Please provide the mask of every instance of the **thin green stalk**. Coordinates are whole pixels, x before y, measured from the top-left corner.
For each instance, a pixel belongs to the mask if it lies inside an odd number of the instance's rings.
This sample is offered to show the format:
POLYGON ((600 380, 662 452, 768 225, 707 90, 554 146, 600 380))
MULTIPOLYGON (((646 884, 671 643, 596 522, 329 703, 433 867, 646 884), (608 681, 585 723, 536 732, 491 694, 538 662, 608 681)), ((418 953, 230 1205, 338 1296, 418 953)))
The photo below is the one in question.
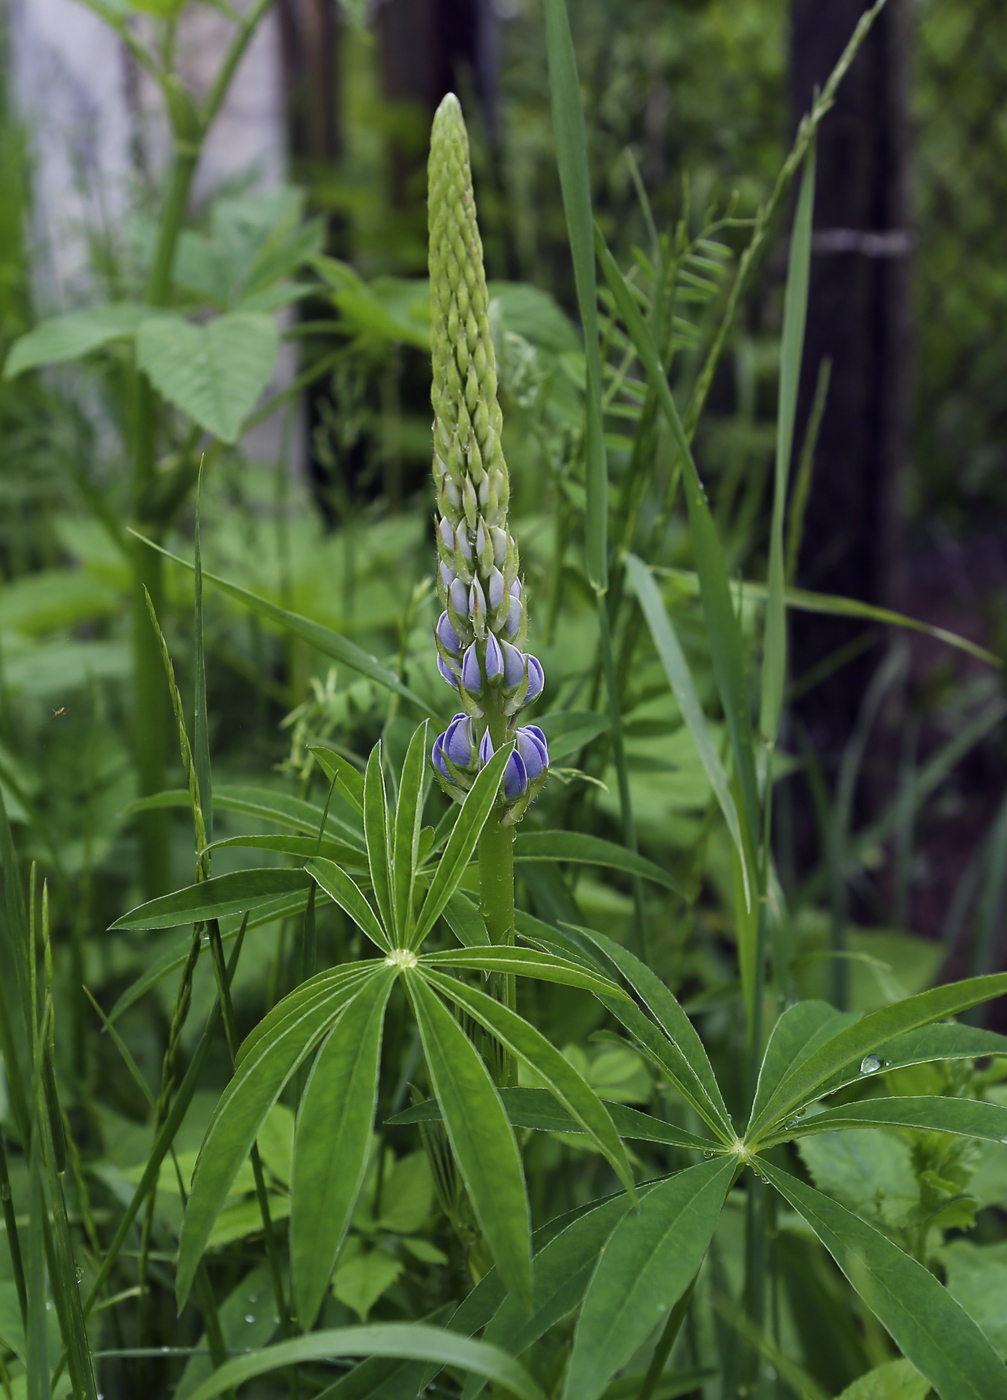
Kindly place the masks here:
POLYGON ((637 1400, 651 1400, 664 1370, 689 1308, 698 1276, 698 1272, 670 1312, 649 1364, 637 1396, 637 1400))
POLYGON ((8 1246, 23 1326, 27 1332, 28 1323, 27 1302, 27 1287, 16 1217, 12 1196, 5 1143, 2 1132, 0 1132, 0 1195, 7 1237, 8 1246))

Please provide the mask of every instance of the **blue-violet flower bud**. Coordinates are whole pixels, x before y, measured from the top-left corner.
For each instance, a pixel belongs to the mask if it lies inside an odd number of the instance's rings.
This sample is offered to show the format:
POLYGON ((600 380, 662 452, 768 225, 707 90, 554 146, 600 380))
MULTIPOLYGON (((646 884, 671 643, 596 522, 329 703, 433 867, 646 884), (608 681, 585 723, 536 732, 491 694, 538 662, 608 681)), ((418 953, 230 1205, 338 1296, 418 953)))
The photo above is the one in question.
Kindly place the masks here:
POLYGON ((526 703, 530 703, 540 695, 544 686, 544 671, 538 659, 531 654, 527 654, 526 659, 528 671, 528 687, 525 698, 526 703))
POLYGON ((458 689, 458 680, 456 675, 448 666, 442 657, 438 654, 437 661, 438 669, 444 680, 454 688, 458 689))
POLYGON ((520 630, 523 613, 522 603, 516 598, 511 597, 504 628, 509 638, 513 638, 520 630))
POLYGON ((524 726, 516 729, 514 735, 517 751, 521 756, 525 766, 529 782, 535 782, 548 767, 549 760, 548 749, 544 734, 537 726, 524 726))
POLYGON ((504 658, 500 643, 491 632, 487 637, 486 642, 485 668, 487 680, 491 682, 498 680, 504 675, 504 658))
POLYGON ((468 616, 469 606, 469 594, 463 582, 455 577, 447 591, 450 603, 458 615, 464 617, 468 616))
POLYGON ((439 565, 440 578, 445 591, 448 591, 456 580, 456 576, 453 570, 442 560, 439 565))
POLYGON ((512 801, 526 793, 529 782, 529 775, 524 761, 519 751, 515 749, 508 759, 504 769, 503 782, 505 800, 512 801))
POLYGON ((487 590, 488 600, 490 608, 497 609, 503 600, 505 591, 505 582, 503 573, 495 566, 489 576, 487 590))
POLYGON ((525 657, 518 649, 505 640, 501 645, 504 663, 504 675, 505 685, 508 691, 513 690, 521 684, 525 675, 525 657))
POLYGON ((441 614, 435 629, 438 640, 447 651, 455 655, 459 655, 461 651, 461 643, 455 630, 451 623, 448 613, 444 610, 441 614))
POLYGON ((470 768, 474 766, 473 758, 475 746, 472 720, 462 712, 455 715, 449 727, 437 742, 446 757, 459 768, 470 768))
POLYGON ((483 735, 479 745, 478 754, 479 763, 480 767, 485 767, 489 762, 492 757, 495 750, 488 727, 483 735))

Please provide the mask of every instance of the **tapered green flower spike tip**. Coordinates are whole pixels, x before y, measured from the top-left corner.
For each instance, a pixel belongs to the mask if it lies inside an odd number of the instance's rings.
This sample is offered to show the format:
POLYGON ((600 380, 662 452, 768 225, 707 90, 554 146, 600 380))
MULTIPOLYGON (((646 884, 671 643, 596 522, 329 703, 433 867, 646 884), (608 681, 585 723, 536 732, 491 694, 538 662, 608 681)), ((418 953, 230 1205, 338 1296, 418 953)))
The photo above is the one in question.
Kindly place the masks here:
POLYGON ((517 548, 507 528, 509 484, 501 443, 502 418, 498 400, 494 349, 489 327, 488 296, 471 177, 467 134, 457 97, 448 94, 434 116, 429 161, 429 248, 434 426, 433 472, 438 503, 438 591, 443 608, 435 630, 440 675, 456 690, 462 709, 434 745, 432 761, 444 789, 460 800, 501 742, 515 742, 503 779, 503 822, 517 821, 547 778, 548 750, 544 734, 535 726, 515 727, 515 715, 542 692, 545 677, 538 659, 521 651, 526 632, 525 603, 517 548))
POLYGON ((435 472, 441 509, 455 523, 464 515, 473 529, 477 509, 487 527, 505 523, 509 487, 501 445, 502 418, 498 402, 495 357, 488 319, 488 298, 470 169, 468 138, 458 98, 449 93, 442 102, 433 121, 429 161, 429 255, 431 298, 433 377, 432 401, 435 415, 435 472), (442 491, 445 474, 453 490, 442 491), (465 491, 466 477, 476 494, 465 491))

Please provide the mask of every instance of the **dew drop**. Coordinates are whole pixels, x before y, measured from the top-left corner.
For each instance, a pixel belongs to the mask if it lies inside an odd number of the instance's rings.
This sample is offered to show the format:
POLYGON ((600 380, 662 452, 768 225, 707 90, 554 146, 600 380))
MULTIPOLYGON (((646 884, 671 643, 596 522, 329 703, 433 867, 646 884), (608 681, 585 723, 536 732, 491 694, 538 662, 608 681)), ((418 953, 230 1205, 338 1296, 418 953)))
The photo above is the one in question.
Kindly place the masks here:
POLYGON ((703 1152, 704 1159, 711 1160, 715 1158, 718 1154, 711 1150, 707 1150, 703 1152))
POLYGON ((1005 1138, 1000 1139, 1000 1141, 1003 1145, 1007 1145, 1007 1137, 1003 1137, 1005 1138))
POLYGON ((868 1055, 861 1060, 860 1071, 863 1074, 872 1074, 877 1072, 883 1067, 884 1063, 883 1059, 876 1055, 868 1055))
POLYGON ((48 1300, 45 1305, 46 1311, 52 1311, 52 1303, 48 1300))
POLYGON ((244 1317, 244 1321, 249 1324, 254 1323, 256 1319, 254 1314, 245 1314, 244 1317))
POLYGON ((160 1351, 164 1354, 169 1353, 170 1349, 167 1345, 161 1345, 160 1351))
POLYGON ((252 1304, 257 1303, 257 1295, 249 1295, 248 1301, 252 1304))
POLYGON ((75 1270, 75 1277, 78 1284, 82 1282, 84 1276, 82 1268, 78 1266, 75 1270))

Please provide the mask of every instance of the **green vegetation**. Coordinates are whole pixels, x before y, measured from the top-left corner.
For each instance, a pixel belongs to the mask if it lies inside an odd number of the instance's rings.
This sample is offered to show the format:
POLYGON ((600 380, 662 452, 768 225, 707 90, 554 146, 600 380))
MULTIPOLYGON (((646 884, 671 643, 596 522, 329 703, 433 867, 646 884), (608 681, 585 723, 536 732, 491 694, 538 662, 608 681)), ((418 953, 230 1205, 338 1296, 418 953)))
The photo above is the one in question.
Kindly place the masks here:
MULTIPOLYGON (((0 213, 4 377, 0 385, 0 848, 5 910, 0 926, 0 1207, 0 1392, 12 1397, 384 1397, 511 1395, 526 1400, 655 1400, 687 1395, 996 1400, 1007 1395, 1007 1038, 979 1023, 1007 982, 994 968, 1007 822, 1001 813, 962 885, 979 910, 966 980, 944 978, 945 949, 892 924, 854 925, 846 897, 889 841, 903 882, 918 814, 954 767, 1004 720, 999 660, 974 642, 892 613, 792 587, 809 444, 794 439, 811 261, 816 130, 883 1, 867 12, 790 148, 783 143, 781 9, 772 3, 663 6, 640 0, 637 30, 613 44, 611 0, 585 3, 574 42, 565 0, 517 18, 505 62, 518 114, 502 156, 473 138, 452 95, 434 118, 429 167, 429 276, 417 262, 414 210, 400 228, 365 179, 373 94, 358 71, 349 99, 362 124, 337 174, 308 190, 221 194, 192 222, 188 197, 200 150, 265 3, 232 18, 232 47, 202 105, 171 71, 177 4, 144 0, 152 25, 134 29, 128 8, 91 0, 160 87, 176 143, 156 226, 110 300, 33 323, 23 228, 27 150, 9 116, 0 127, 0 167, 14 196, 0 213), (779 797, 795 768, 817 769, 790 738, 789 610, 925 632, 975 669, 947 706, 960 723, 863 826, 853 802, 865 736, 852 736, 836 794, 821 792, 819 863, 798 873, 779 797), (660 153, 686 186, 656 168, 633 92, 655 67, 665 73, 682 144, 660 153), (777 338, 745 321, 771 252, 789 237, 777 338), (302 394, 313 385, 314 490, 292 462, 302 394), (284 337, 305 347, 292 384, 268 390, 284 337), (282 422, 280 460, 254 461, 252 429, 282 422), (329 255, 321 211, 349 214, 344 260, 329 255), (737 119, 727 137, 710 113, 729 100, 737 119), (738 381, 734 411, 716 400, 726 373, 738 381)), ((925 14, 930 99, 951 18, 932 0, 925 14)), ((877 703, 903 663, 897 648, 878 673, 877 703)), ((352 31, 351 67, 370 40, 352 31)))

